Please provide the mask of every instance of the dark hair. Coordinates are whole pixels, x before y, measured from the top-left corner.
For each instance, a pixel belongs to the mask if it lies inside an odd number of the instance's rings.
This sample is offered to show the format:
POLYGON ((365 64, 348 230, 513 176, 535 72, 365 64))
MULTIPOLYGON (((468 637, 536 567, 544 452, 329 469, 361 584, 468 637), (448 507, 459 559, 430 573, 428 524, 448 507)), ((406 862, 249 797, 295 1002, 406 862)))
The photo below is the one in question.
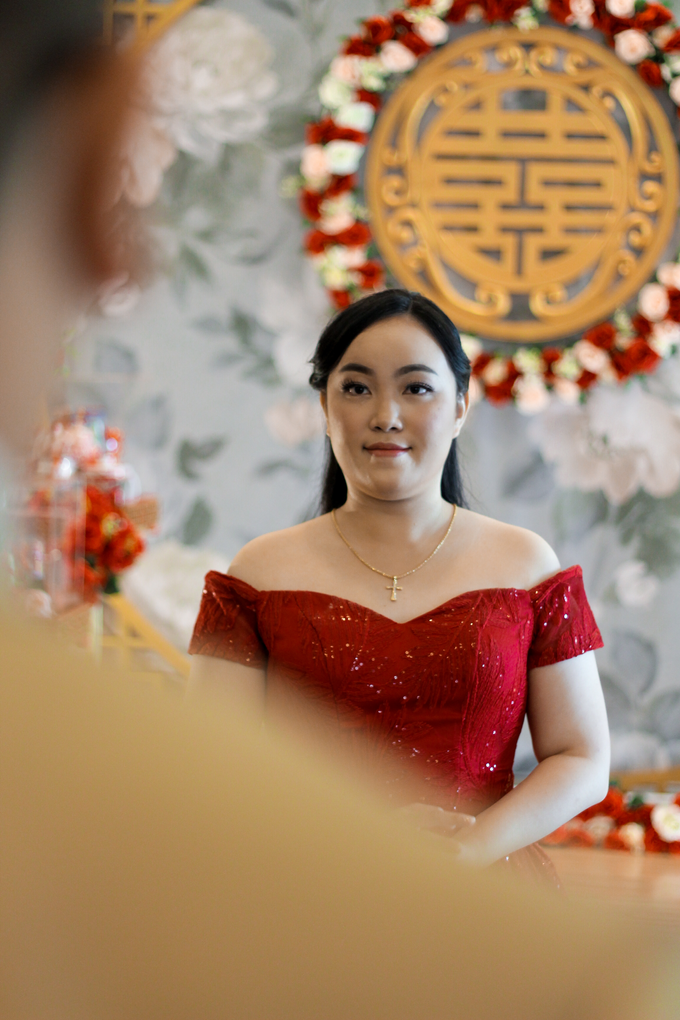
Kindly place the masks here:
POLYGON ((95 49, 103 35, 103 0, 0 0, 0 171, 4 170, 5 164, 21 122, 51 83, 72 60, 95 49))
MULTIPOLYGON (((470 363, 462 347, 458 330, 445 313, 433 302, 419 293, 395 288, 375 293, 352 304, 334 316, 323 331, 312 358, 313 370, 309 380, 312 387, 320 391, 326 391, 329 375, 338 364, 348 347, 358 335, 379 321, 406 315, 416 320, 429 334, 441 348, 455 377, 458 393, 467 394, 470 374, 470 363)), ((346 481, 327 439, 326 458, 319 509, 319 513, 326 513, 343 505, 347 497, 346 481)), ((466 505, 457 453, 456 440, 454 438, 443 468, 441 483, 442 498, 461 507, 466 505)))

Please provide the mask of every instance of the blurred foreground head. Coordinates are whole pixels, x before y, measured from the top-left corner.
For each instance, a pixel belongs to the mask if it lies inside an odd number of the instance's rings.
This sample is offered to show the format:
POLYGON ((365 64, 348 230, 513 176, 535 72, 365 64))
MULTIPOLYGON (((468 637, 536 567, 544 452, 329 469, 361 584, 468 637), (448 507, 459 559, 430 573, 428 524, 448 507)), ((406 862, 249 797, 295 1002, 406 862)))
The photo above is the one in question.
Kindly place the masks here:
POLYGON ((61 338, 101 283, 129 268, 130 256, 123 242, 115 207, 118 154, 133 80, 130 58, 115 57, 101 46, 103 0, 0 0, 0 444, 20 454, 30 442, 42 396, 55 368, 61 338))

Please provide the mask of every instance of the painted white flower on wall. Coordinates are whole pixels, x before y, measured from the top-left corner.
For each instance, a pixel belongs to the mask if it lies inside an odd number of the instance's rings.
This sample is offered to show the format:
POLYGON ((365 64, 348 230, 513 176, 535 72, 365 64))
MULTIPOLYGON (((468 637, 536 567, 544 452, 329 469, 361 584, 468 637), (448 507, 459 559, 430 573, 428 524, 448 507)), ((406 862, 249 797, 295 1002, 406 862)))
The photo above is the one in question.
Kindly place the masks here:
POLYGON ((631 560, 625 562, 618 567, 614 573, 614 586, 617 598, 623 605, 643 608, 649 606, 658 592, 660 586, 658 578, 648 572, 647 564, 639 560, 631 560))
POLYGON ((258 29, 236 13, 218 8, 195 7, 168 30, 150 52, 146 72, 146 88, 157 120, 177 148, 209 162, 216 162, 224 142, 240 143, 255 137, 266 125, 267 113, 262 104, 275 92, 278 82, 270 67, 274 56, 272 48, 258 29))
POLYGON ((318 399, 302 396, 292 401, 281 401, 269 407, 265 413, 265 422, 273 438, 289 448, 314 439, 324 431, 325 419, 318 399))
POLYGON ((612 504, 623 504, 641 487, 655 497, 669 496, 680 486, 680 414, 671 404, 645 391, 636 380, 625 387, 599 387, 583 405, 571 406, 556 401, 530 424, 530 434, 546 461, 555 465, 556 477, 560 486, 590 491, 601 489, 612 504))
POLYGON ((177 149, 162 127, 158 125, 148 111, 134 107, 130 112, 123 147, 123 158, 121 172, 121 192, 134 207, 143 208, 153 204, 160 192, 164 173, 177 157, 177 149))

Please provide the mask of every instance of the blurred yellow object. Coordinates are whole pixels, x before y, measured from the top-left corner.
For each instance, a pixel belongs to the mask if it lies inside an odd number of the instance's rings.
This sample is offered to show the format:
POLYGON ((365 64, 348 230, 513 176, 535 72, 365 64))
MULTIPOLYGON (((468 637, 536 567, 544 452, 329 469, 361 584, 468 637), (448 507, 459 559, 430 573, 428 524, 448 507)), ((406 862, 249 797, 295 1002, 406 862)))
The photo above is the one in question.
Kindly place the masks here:
POLYGON ((645 770, 612 772, 611 780, 619 785, 624 792, 640 790, 652 790, 660 792, 680 792, 680 765, 664 770, 649 769, 645 770))
POLYGON ((124 669, 135 678, 160 684, 169 679, 184 681, 188 678, 190 665, 188 655, 183 654, 161 635, 135 607, 121 594, 104 596, 104 613, 103 630, 101 638, 102 658, 105 662, 110 658, 115 659, 110 665, 124 669))

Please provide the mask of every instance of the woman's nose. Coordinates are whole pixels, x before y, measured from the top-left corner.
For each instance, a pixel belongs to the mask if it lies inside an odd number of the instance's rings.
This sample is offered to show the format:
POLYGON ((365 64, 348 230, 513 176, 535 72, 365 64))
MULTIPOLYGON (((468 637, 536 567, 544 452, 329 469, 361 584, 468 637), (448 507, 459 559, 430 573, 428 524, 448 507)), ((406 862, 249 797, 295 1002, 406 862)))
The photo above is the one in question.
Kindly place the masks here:
POLYGON ((385 432, 390 431, 401 431, 402 427, 400 408, 398 402, 389 398, 384 398, 378 402, 371 423, 371 428, 376 430, 385 432))

